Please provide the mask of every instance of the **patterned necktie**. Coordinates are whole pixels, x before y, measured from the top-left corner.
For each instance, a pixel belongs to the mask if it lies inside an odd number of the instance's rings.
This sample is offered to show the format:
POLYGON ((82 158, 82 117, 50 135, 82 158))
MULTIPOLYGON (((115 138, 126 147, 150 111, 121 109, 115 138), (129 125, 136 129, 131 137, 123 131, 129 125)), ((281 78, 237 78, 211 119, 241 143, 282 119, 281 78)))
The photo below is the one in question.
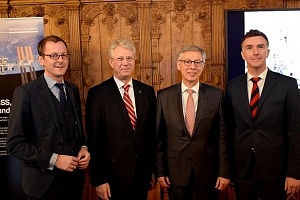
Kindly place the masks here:
POLYGON ((64 87, 64 83, 57 83, 55 84, 59 89, 59 99, 60 103, 62 106, 63 107, 64 107, 66 103, 66 99, 64 90, 63 85, 64 87))
POLYGON ((124 93, 123 98, 128 114, 130 118, 131 123, 134 130, 135 130, 136 124, 136 117, 132 101, 131 100, 128 92, 129 90, 130 85, 125 85, 123 86, 124 90, 124 93))
POLYGON ((195 108, 194 101, 192 95, 195 92, 191 89, 187 89, 188 95, 186 106, 185 121, 187 129, 190 135, 192 135, 195 121, 195 108))
POLYGON ((250 79, 253 83, 252 91, 251 92, 250 107, 251 115, 254 120, 257 114, 258 103, 259 97, 260 96, 259 93, 259 87, 258 87, 257 83, 260 79, 260 77, 254 77, 250 79))

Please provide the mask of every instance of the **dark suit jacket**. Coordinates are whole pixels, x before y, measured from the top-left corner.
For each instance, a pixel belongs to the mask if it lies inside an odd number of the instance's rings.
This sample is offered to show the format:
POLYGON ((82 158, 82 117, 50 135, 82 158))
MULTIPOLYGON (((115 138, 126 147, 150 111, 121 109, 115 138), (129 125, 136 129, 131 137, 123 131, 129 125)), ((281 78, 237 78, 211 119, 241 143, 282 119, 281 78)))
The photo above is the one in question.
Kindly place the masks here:
POLYGON ((190 137, 185 125, 182 106, 181 84, 174 85, 162 90, 158 91, 157 100, 156 118, 157 146, 157 177, 169 176, 171 183, 180 186, 187 186, 193 168, 196 180, 200 186, 214 186, 218 176, 229 178, 227 142, 226 139, 226 130, 223 115, 223 94, 221 90, 213 87, 206 84, 200 83, 199 90, 199 96, 194 129, 193 136, 190 137))
POLYGON ((135 171, 137 176, 140 180, 140 184, 147 184, 148 188, 151 175, 154 171, 154 157, 155 135, 155 110, 156 100, 155 93, 153 88, 134 79, 133 84, 137 114, 136 131, 133 130, 125 105, 116 83, 112 76, 111 78, 92 88, 88 92, 86 104, 86 126, 88 137, 88 144, 91 155, 90 167, 91 181, 92 185, 97 186, 101 184, 108 183, 122 189, 124 192, 131 185, 135 171))
POLYGON ((255 121, 251 119, 247 88, 247 74, 243 75, 230 82, 227 89, 226 101, 228 106, 228 111, 229 115, 228 119, 231 125, 230 133, 232 140, 233 152, 236 170, 235 174, 239 177, 245 176, 248 171, 252 152, 251 147, 255 149, 256 162, 263 177, 267 180, 273 180, 284 179, 286 176, 300 179, 300 100, 296 80, 292 78, 273 72, 269 70, 267 74, 261 96, 259 100, 257 117, 255 121))
MULTIPOLYGON (((24 192, 32 196, 37 198, 43 195, 49 187, 54 177, 54 171, 48 170, 50 159, 53 153, 61 154, 63 137, 61 132, 55 107, 53 100, 52 93, 48 87, 43 75, 37 79, 32 81, 27 84, 17 87, 14 92, 8 127, 7 144, 7 150, 8 154, 12 155, 24 161, 22 175, 22 183, 24 192)), ((86 140, 83 132, 80 99, 78 87, 73 84, 66 82, 66 88, 74 110, 76 122, 76 139, 79 147, 85 144, 86 140)))

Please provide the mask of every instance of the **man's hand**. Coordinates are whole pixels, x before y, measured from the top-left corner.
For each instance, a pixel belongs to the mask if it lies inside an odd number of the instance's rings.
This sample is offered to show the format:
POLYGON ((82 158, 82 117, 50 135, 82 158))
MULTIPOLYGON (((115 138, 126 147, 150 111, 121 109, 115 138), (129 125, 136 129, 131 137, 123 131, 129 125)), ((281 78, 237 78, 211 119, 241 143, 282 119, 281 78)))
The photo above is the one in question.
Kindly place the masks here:
POLYGON ((98 197, 104 200, 109 200, 110 196, 111 198, 111 193, 109 184, 107 183, 100 185, 96 187, 96 192, 98 197))
POLYGON ((87 148, 83 147, 82 147, 78 154, 77 158, 79 159, 78 167, 79 169, 83 169, 87 168, 88 165, 90 160, 90 153, 89 153, 87 148))
POLYGON ((223 190, 227 188, 228 187, 230 183, 230 179, 222 178, 223 177, 218 177, 215 188, 219 190, 223 190))
POLYGON ((78 165, 79 161, 79 159, 75 157, 67 155, 58 155, 57 158, 55 165, 58 168, 65 171, 72 172, 74 171, 72 170, 75 170, 78 165))
POLYGON ((298 192, 300 187, 300 180, 294 179, 295 178, 286 177, 285 184, 285 188, 286 194, 292 194, 298 192))
POLYGON ((162 187, 164 187, 169 188, 171 184, 168 177, 167 176, 165 177, 160 177, 159 176, 158 181, 162 187))

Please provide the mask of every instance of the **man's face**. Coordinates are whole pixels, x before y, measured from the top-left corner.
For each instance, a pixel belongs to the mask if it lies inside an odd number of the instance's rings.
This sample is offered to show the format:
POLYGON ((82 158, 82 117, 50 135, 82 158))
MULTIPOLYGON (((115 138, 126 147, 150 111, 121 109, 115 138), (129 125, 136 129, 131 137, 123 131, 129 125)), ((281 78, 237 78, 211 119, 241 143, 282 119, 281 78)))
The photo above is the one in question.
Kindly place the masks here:
POLYGON ((243 59, 247 62, 247 66, 248 70, 254 69, 257 68, 262 68, 262 69, 266 68, 266 58, 268 57, 269 53, 267 42, 264 37, 260 36, 256 36, 258 37, 250 37, 244 40, 244 42, 242 44, 242 49, 241 54, 243 59))
POLYGON ((67 49, 63 42, 55 42, 57 43, 51 42, 47 42, 45 48, 44 52, 44 56, 39 56, 39 63, 44 67, 46 75, 47 75, 54 80, 58 81, 56 82, 61 82, 62 79, 68 68, 69 60, 67 56, 67 59, 64 59, 60 56, 59 56, 57 60, 53 59, 49 56, 46 55, 67 55, 68 54, 67 49))
POLYGON ((187 51, 182 54, 182 58, 177 63, 177 69, 181 72, 182 76, 182 80, 186 86, 194 86, 199 80, 199 78, 204 68, 204 63, 202 63, 198 66, 195 66, 195 63, 193 62, 188 66, 186 65, 184 61, 203 61, 203 58, 201 53, 200 52, 192 51, 187 51))
POLYGON ((109 62, 113 70, 115 77, 122 81, 126 81, 130 79, 132 77, 132 73, 134 69, 135 65, 135 60, 134 56, 133 51, 120 46, 117 46, 114 51, 113 58, 110 58, 109 62))

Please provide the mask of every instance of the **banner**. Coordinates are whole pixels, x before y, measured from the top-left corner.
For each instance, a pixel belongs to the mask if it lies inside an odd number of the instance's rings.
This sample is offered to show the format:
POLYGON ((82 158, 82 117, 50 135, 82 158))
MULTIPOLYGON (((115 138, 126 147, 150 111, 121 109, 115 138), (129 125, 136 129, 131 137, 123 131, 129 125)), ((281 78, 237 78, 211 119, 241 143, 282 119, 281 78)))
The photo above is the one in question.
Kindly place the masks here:
POLYGON ((0 88, 1 86, 0 93, 0 174, 2 185, 0 188, 0 200, 19 200, 26 199, 21 187, 21 168, 22 162, 19 160, 7 154, 6 149, 6 140, 8 128, 8 124, 13 92, 16 87, 35 79, 43 72, 44 68, 39 64, 37 59, 38 57, 37 46, 38 42, 44 38, 44 23, 42 17, 29 17, 27 18, 0 18, 0 88))

